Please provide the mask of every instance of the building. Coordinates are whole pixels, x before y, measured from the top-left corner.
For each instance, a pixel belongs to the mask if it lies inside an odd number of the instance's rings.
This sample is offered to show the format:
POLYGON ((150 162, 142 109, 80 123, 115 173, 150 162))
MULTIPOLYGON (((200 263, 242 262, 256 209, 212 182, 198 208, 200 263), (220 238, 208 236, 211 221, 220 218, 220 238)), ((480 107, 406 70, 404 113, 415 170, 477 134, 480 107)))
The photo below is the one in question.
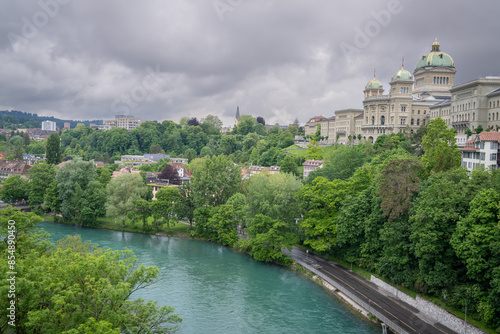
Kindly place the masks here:
POLYGON ((63 129, 65 130, 69 130, 71 126, 69 122, 65 122, 64 125, 63 129))
POLYGON ((469 172, 476 168, 483 168, 493 170, 499 169, 499 164, 500 152, 499 148, 500 138, 500 132, 492 132, 482 132, 477 135, 473 135, 465 144, 465 146, 461 149, 462 153, 462 161, 461 165, 466 168, 469 172))
POLYGON ((115 163, 120 165, 125 164, 130 165, 128 166, 134 167, 143 166, 141 165, 156 163, 163 159, 170 158, 170 156, 169 155, 161 154, 147 154, 143 155, 125 155, 121 156, 121 160, 119 161, 115 161, 115 163))
POLYGON ((309 175, 309 173, 323 167, 323 161, 321 160, 317 160, 311 159, 313 160, 306 160, 303 164, 304 169, 303 172, 303 178, 306 179, 309 175))
POLYGON ((123 128, 128 130, 132 130, 140 126, 144 121, 144 120, 137 118, 136 118, 132 115, 117 115, 116 114, 115 119, 109 120, 103 120, 103 124, 102 129, 105 130, 109 130, 113 128, 123 128))
POLYGON ((56 131, 56 122, 50 121, 43 121, 42 124, 42 131, 56 131))
POLYGON ((440 43, 436 39, 431 48, 430 52, 420 57, 412 74, 404 68, 404 64, 395 72, 390 81, 390 88, 386 93, 382 84, 375 76, 366 85, 364 89, 363 109, 349 109, 336 111, 334 116, 327 118, 320 116, 313 117, 305 124, 306 135, 313 134, 319 125, 321 129, 321 136, 327 139, 326 144, 347 142, 350 135, 357 138, 361 137, 374 142, 379 135, 411 131, 415 131, 421 126, 438 117, 442 118, 449 128, 454 128, 457 132, 457 142, 460 147, 464 146, 467 140, 466 130, 474 131, 479 125, 484 129, 496 130, 500 128, 500 76, 490 76, 455 85, 455 78, 456 70, 453 58, 448 54, 442 51, 440 43))
POLYGON ((5 181, 8 177, 16 175, 20 175, 25 178, 28 178, 29 170, 31 166, 24 162, 19 160, 0 160, 0 182, 5 181))
POLYGON ((280 173, 280 166, 272 166, 268 167, 260 166, 249 166, 249 167, 241 169, 242 179, 247 179, 256 174, 265 173, 265 174, 269 174, 271 175, 280 173))
POLYGON ((316 117, 312 117, 308 122, 306 122, 304 130, 305 132, 305 136, 309 136, 315 133, 316 133, 318 126, 320 126, 320 123, 321 121, 327 119, 323 116, 314 116, 316 117))
POLYGON ((34 154, 29 154, 23 153, 22 155, 23 159, 22 157, 23 162, 24 162, 29 165, 33 165, 40 161, 44 160, 46 159, 46 155, 44 153, 42 156, 38 156, 34 154))

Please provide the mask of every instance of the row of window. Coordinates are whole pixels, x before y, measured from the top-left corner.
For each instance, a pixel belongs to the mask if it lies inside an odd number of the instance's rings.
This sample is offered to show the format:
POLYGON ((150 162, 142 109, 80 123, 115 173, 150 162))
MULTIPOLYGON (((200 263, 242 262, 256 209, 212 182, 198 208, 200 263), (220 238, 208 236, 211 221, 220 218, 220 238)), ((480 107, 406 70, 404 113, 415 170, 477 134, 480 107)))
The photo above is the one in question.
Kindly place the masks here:
POLYGON ((449 78, 447 77, 436 77, 432 78, 434 79, 434 84, 449 84, 449 78))
POLYGON ((499 120, 499 113, 497 112, 495 113, 490 113, 488 114, 488 118, 489 122, 491 120, 499 120))
MULTIPOLYGON (((461 104, 457 106, 457 111, 466 111, 470 109, 471 109, 471 105, 470 101, 469 103, 461 104)), ((475 109, 475 102, 473 102, 473 106, 472 108, 475 109)), ((455 110, 455 106, 453 106, 452 109, 453 113, 455 110)))
POLYGON ((498 101, 490 101, 489 106, 490 104, 490 108, 500 107, 498 106, 500 106, 499 102, 500 104, 500 100, 496 100, 498 101))
POLYGON ((401 87, 401 89, 400 93, 406 94, 409 93, 409 88, 407 87, 401 87))

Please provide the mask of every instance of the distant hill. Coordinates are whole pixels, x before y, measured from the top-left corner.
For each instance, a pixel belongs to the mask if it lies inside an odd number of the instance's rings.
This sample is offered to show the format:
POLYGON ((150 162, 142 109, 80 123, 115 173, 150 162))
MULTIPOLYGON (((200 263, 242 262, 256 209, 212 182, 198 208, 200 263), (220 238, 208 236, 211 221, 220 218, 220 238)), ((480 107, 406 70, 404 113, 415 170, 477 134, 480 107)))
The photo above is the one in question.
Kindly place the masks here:
POLYGON ((4 110, 6 111, 0 111, 0 128, 14 129, 27 128, 40 128, 43 121, 51 121, 56 122, 56 126, 61 129, 67 121, 70 123, 71 128, 75 128, 78 123, 83 123, 87 126, 90 126, 91 123, 94 124, 102 125, 102 120, 87 120, 83 121, 67 120, 59 119, 52 116, 49 117, 45 116, 39 116, 33 113, 28 113, 14 110, 10 111, 4 110))

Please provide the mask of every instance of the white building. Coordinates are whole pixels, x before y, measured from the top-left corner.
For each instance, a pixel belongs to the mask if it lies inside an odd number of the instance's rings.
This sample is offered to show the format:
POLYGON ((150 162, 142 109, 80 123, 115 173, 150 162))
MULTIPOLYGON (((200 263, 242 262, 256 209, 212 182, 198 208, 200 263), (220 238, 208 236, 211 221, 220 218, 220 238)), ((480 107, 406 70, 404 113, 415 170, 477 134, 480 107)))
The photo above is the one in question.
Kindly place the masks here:
POLYGON ((43 121, 42 124, 42 130, 47 131, 56 131, 56 122, 50 121, 43 121))
POLYGON ((478 135, 474 135, 465 143, 465 147, 461 148, 462 154, 462 161, 461 165, 466 168, 469 172, 476 168, 484 168, 494 170, 498 169, 499 165, 499 154, 500 132, 482 132, 478 135))
POLYGON ((128 130, 132 130, 140 126, 144 121, 144 120, 137 118, 136 118, 132 115, 117 115, 116 114, 115 119, 109 120, 103 120, 103 124, 102 129, 105 130, 109 130, 113 128, 123 128, 128 130))

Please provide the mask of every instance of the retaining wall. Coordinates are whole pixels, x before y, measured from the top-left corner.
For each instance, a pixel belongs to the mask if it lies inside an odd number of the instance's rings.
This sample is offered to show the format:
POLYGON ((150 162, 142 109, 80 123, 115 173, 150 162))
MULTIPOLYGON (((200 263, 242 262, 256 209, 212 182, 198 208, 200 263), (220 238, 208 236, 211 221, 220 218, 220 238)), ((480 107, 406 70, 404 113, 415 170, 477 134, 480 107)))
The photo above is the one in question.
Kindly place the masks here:
MULTIPOLYGON (((416 299, 402 292, 376 277, 372 275, 371 278, 371 282, 375 283, 377 286, 395 296, 402 301, 417 309, 428 317, 459 333, 464 333, 464 319, 459 318, 438 306, 417 295, 416 299)), ((467 333, 474 334, 488 334, 488 333, 478 328, 467 323, 467 333)))

